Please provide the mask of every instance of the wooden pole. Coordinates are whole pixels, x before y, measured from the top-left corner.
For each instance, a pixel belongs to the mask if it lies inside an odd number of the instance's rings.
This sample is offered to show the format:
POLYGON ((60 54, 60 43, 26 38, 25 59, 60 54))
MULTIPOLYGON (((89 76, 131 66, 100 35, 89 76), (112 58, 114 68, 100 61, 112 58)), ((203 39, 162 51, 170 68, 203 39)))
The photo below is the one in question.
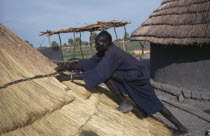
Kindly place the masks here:
POLYGON ((75 58, 75 54, 76 44, 76 33, 74 31, 74 40, 73 45, 74 47, 73 58, 75 58))
POLYGON ((72 47, 73 49, 72 45, 73 47, 73 43, 69 43, 68 41, 68 43, 70 47, 70 51, 69 52, 71 56, 73 52, 73 51, 72 47))
POLYGON ((48 35, 48 41, 51 48, 52 46, 52 45, 50 41, 50 35, 48 33, 47 37, 48 35))
POLYGON ((62 49, 62 44, 60 34, 58 34, 59 39, 60 43, 60 47, 59 48, 61 52, 62 58, 63 61, 64 59, 62 49))
POLYGON ((93 51, 92 42, 93 40, 92 35, 92 30, 90 33, 90 40, 89 44, 90 42, 91 55, 93 55, 93 51))
MULTIPOLYGON (((116 43, 119 43, 118 40, 119 42, 116 30, 116 28, 114 26, 114 30, 116 38, 116 43)), ((118 45, 119 47, 121 46, 119 45, 118 45)))
POLYGON ((58 34, 59 39, 60 43, 60 48, 62 45, 60 34, 58 34))
POLYGON ((84 59, 82 48, 82 44, 81 35, 81 31, 80 33, 80 50, 82 57, 83 61, 84 59))
MULTIPOLYGON (((138 42, 140 43, 141 49, 143 51, 140 53, 140 60, 144 54, 144 44, 143 45, 141 41, 138 42)), ((145 42, 144 43, 145 43, 145 42)))
POLYGON ((40 48, 41 48, 43 43, 45 39, 44 38, 40 44, 40 48))
POLYGON ((124 34, 123 43, 124 43, 126 47, 125 49, 128 53, 128 44, 126 44, 127 37, 126 32, 127 34, 125 24, 124 26, 124 34))

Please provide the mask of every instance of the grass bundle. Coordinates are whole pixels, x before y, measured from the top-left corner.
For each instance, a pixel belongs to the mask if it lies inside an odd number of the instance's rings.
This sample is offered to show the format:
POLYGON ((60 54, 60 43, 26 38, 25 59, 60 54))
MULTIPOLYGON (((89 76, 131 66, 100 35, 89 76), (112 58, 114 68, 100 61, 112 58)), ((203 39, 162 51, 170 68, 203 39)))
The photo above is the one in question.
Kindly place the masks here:
MULTIPOLYGON (((108 136, 112 135, 119 136, 137 136, 142 135, 146 136, 155 135, 170 135, 169 131, 163 124, 152 118, 142 119, 140 114, 135 109, 133 113, 123 114, 115 110, 116 106, 119 105, 115 102, 115 98, 109 91, 99 87, 89 92, 85 88, 84 82, 64 82, 64 84, 60 83, 53 77, 45 77, 26 81, 11 85, 0 89, 0 136, 29 136, 53 136, 51 135, 60 136, 80 136, 93 135, 108 136)), ((35 49, 16 36, 2 25, 0 25, 0 48, 1 46, 0 54, 1 58, 0 59, 0 85, 27 77, 31 77, 42 74, 43 75, 53 72, 55 65, 42 55, 35 49)))

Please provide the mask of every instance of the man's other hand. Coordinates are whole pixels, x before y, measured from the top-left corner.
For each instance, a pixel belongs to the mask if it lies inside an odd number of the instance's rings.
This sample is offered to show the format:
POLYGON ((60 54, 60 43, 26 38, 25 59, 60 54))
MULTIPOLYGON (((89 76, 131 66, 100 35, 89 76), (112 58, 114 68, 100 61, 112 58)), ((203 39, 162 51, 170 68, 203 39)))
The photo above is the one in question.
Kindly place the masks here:
POLYGON ((56 65, 58 65, 55 69, 55 71, 61 71, 65 70, 65 63, 59 63, 56 65))
POLYGON ((61 82, 63 81, 67 81, 70 80, 68 75, 57 75, 56 78, 58 80, 61 82))

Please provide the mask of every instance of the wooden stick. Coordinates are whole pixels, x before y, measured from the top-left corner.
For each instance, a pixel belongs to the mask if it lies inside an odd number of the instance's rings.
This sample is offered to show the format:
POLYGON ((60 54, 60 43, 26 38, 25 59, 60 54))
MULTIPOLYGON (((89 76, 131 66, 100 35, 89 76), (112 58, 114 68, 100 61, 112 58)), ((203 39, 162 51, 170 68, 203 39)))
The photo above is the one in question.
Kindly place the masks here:
POLYGON ((115 37, 116 35, 116 39, 118 42, 118 37, 116 32, 116 28, 114 26, 115 37))
POLYGON ((73 58, 75 58, 75 54, 76 44, 76 33, 74 31, 74 40, 73 45, 74 47, 73 58))
POLYGON ((62 45, 60 34, 58 34, 59 39, 60 43, 60 48, 62 45))
POLYGON ((63 61, 64 59, 62 49, 62 44, 60 34, 58 34, 59 39, 60 43, 60 47, 59 48, 61 52, 61 55, 63 61))
POLYGON ((132 22, 124 21, 112 21, 104 22, 100 21, 96 24, 93 24, 81 27, 74 28, 62 29, 57 31, 53 31, 39 32, 41 33, 40 36, 47 34, 52 35, 60 33, 78 32, 87 31, 99 31, 107 29, 114 27, 120 27, 127 24, 129 24, 132 22))
POLYGON ((91 55, 93 55, 93 54, 92 41, 93 41, 92 34, 92 30, 90 33, 90 43, 91 55))
POLYGON ((50 41, 50 35, 46 35, 48 36, 48 41, 51 48, 52 46, 52 45, 50 41))
POLYGON ((128 52, 128 44, 126 44, 126 38, 127 40, 126 32, 126 28, 124 24, 124 37, 123 41, 126 47, 126 51, 128 52))
MULTIPOLYGON (((139 41, 142 51, 140 54, 140 60, 144 54, 144 46, 141 41, 139 41)), ((144 41, 144 43, 145 43, 145 42, 144 41)))
MULTIPOLYGON (((119 42, 116 30, 116 28, 114 26, 114 30, 116 38, 116 43, 119 43, 118 40, 119 42)), ((121 46, 119 45, 118 45, 119 47, 121 46)))
POLYGON ((82 48, 82 44, 81 35, 81 31, 80 33, 80 50, 82 57, 83 61, 84 59, 82 48))

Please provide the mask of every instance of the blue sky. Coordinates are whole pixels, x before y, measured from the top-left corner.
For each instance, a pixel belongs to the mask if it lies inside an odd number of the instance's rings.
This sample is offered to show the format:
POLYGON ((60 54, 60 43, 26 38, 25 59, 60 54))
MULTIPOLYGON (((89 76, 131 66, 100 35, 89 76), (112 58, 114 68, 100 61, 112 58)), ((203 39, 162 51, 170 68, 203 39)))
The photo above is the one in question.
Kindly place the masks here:
MULTIPOLYGON (((130 21, 133 23, 126 26, 127 30, 129 34, 141 25, 149 16, 154 10, 160 6, 162 0, 0 0, 0 23, 8 27, 9 28, 20 37, 25 40, 27 40, 31 43, 36 47, 39 47, 39 44, 43 41, 43 46, 49 46, 48 41, 46 36, 38 36, 40 31, 51 30, 55 30, 64 29, 72 27, 81 27, 88 24, 93 24, 98 22, 96 21, 102 21, 121 20, 130 21)), ((67 34, 61 34, 62 42, 67 44, 68 38, 73 38, 72 32, 67 34)), ((89 37, 89 33, 85 31, 82 35, 82 40, 88 41, 89 37)), ((123 37, 123 27, 117 29, 118 37, 121 38, 123 37)), ((112 35, 114 40, 116 38, 112 28, 108 30, 112 35)), ((51 36, 51 41, 58 41, 57 35, 55 36, 51 36)))

